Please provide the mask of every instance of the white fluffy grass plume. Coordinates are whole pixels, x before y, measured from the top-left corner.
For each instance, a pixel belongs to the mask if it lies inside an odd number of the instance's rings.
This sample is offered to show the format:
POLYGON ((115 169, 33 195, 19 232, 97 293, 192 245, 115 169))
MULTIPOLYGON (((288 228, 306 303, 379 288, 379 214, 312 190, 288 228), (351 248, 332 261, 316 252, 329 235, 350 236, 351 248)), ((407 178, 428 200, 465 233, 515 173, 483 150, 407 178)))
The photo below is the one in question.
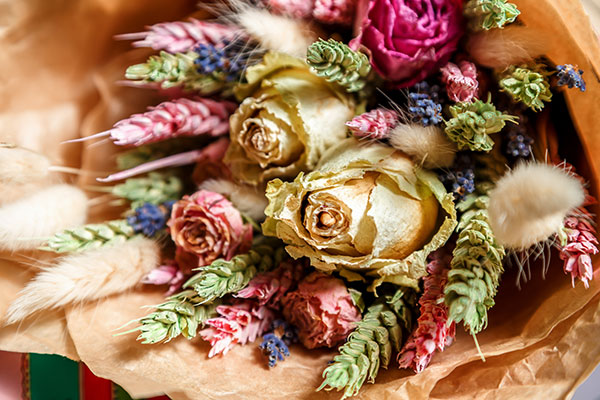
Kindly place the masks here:
POLYGON ((216 179, 203 182, 200 186, 201 189, 218 193, 227 197, 241 213, 255 220, 260 221, 265 218, 264 211, 267 205, 267 200, 263 192, 258 192, 255 188, 244 185, 239 185, 224 179, 216 179))
POLYGON ((484 31, 470 36, 467 43, 467 50, 473 60, 480 65, 491 68, 498 68, 502 69, 512 65, 516 65, 528 62, 537 57, 545 54, 545 45, 534 31, 522 26, 509 26, 502 29, 493 29, 488 31, 484 31))
POLYGON ((272 14, 267 9, 260 9, 248 4, 245 4, 240 1, 235 1, 232 5, 236 11, 233 17, 234 21, 243 28, 246 33, 257 41, 263 50, 269 50, 286 53, 290 55, 302 58, 306 56, 308 46, 318 39, 318 35, 310 22, 304 20, 294 19, 284 16, 272 14))
POLYGON ((49 178, 50 161, 43 155, 27 149, 0 143, 0 194, 0 205, 12 202, 34 191, 38 188, 45 185, 49 178))
POLYGON ((450 141, 442 130, 435 126, 424 126, 417 124, 399 124, 390 132, 390 144, 395 148, 407 154, 416 162, 423 165, 426 168, 431 168, 448 167, 452 165, 457 150, 455 145, 450 141))
POLYGON ((38 311, 61 307, 70 304, 99 299, 128 290, 140 283, 143 277, 158 265, 160 257, 158 245, 152 240, 144 238, 136 238, 117 246, 96 249, 69 255, 59 260, 57 265, 46 268, 41 272, 19 293, 19 297, 9 306, 7 314, 6 323, 11 324, 19 321, 38 311))
POLYGON ((39 190, 33 194, 6 205, 0 207, 0 250, 15 250, 32 249, 41 245, 47 238, 64 229, 80 225, 85 222, 87 211, 87 198, 83 191, 71 185, 59 184, 39 190))
POLYGON ((541 163, 523 163, 503 176, 490 193, 489 214, 491 227, 499 243, 508 248, 516 250, 524 250, 547 239, 559 230, 569 212, 583 203, 585 196, 582 184, 575 178, 559 167, 541 163))

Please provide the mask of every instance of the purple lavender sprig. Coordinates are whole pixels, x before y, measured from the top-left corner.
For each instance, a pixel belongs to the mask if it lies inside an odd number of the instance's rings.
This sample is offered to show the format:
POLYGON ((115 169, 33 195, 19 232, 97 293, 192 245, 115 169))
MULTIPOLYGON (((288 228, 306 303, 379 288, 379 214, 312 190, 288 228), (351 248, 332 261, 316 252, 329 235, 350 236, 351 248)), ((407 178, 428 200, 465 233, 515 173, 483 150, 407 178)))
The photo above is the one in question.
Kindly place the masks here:
POLYGON ((135 209, 133 214, 127 217, 127 224, 132 227, 135 233, 140 233, 148 237, 152 237, 165 228, 167 219, 169 218, 174 201, 169 201, 159 205, 155 205, 150 203, 146 203, 135 209))
POLYGON ((282 320, 274 320, 272 327, 272 332, 264 335, 263 340, 259 346, 264 355, 268 357, 268 364, 271 368, 276 366, 278 361, 285 361, 284 357, 290 356, 289 345, 296 341, 297 338, 293 328, 284 321, 282 320))
POLYGON ((414 121, 419 122, 424 126, 435 125, 442 122, 442 113, 441 115, 442 108, 441 104, 437 103, 425 93, 409 93, 409 105, 408 109, 413 118, 414 121))
POLYGON ((562 65, 559 65, 556 67, 558 80, 557 85, 560 86, 568 86, 569 89, 575 87, 580 89, 580 91, 585 92, 586 86, 584 79, 582 77, 584 71, 571 64, 566 64, 562 65))

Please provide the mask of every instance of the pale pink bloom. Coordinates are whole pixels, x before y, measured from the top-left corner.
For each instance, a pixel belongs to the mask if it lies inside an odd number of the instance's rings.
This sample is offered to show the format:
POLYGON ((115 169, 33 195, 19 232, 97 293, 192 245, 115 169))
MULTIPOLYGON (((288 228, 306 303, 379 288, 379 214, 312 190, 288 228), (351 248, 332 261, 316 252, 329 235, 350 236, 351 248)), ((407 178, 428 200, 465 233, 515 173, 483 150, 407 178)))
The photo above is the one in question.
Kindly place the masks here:
POLYGON ((235 296, 241 298, 253 298, 258 300, 259 305, 267 305, 273 308, 280 308, 280 300, 289 289, 300 280, 303 274, 304 266, 302 263, 295 261, 284 261, 275 269, 269 272, 256 275, 249 283, 247 287, 238 292, 235 296))
POLYGON ((287 321, 298 328, 298 336, 301 342, 309 349, 323 346, 332 347, 342 343, 355 328, 357 322, 361 320, 361 314, 359 310, 354 304, 344 282, 341 280, 320 272, 313 272, 304 279, 298 286, 297 290, 290 292, 282 299, 283 313, 287 321))
POLYGON ((203 329, 199 333, 203 340, 207 341, 211 344, 211 349, 208 356, 212 357, 218 354, 225 354, 238 343, 242 345, 255 340, 269 329, 275 317, 272 311, 251 301, 244 301, 235 305, 227 306, 218 306, 216 310, 220 317, 210 319, 206 321, 207 328, 203 329))
POLYGON ((166 294, 168 296, 180 289, 185 279, 185 276, 178 266, 176 262, 170 259, 167 263, 156 268, 149 273, 142 279, 141 284, 162 285, 168 284, 169 288, 166 294))
POLYGON ((391 129, 397 124, 398 116, 397 112, 381 108, 377 108, 357 116, 350 121, 346 122, 346 125, 354 136, 358 138, 381 139, 389 138, 391 129))
POLYGON ((355 14, 357 0, 315 0, 313 14, 314 18, 323 23, 330 24, 351 25, 353 22, 355 14))
POLYGON ((448 97, 453 101, 458 102, 470 102, 474 97, 476 98, 479 85, 477 78, 477 71, 476 67, 473 63, 466 61, 462 61, 457 65, 449 61, 441 70, 442 74, 442 80, 446 85, 448 97))
POLYGON ((446 305, 440 301, 444 296, 444 288, 447 282, 450 261, 450 257, 442 257, 437 252, 427 266, 428 275, 424 277, 424 291, 419 301, 420 309, 420 316, 417 321, 417 326, 398 355, 399 368, 411 368, 419 374, 428 365, 435 350, 443 351, 445 347, 451 344, 455 335, 455 323, 448 324, 448 310, 446 305))
POLYGON ((228 40, 232 40, 238 36, 240 32, 239 28, 229 26, 215 23, 190 19, 189 23, 180 21, 161 23, 146 27, 148 31, 135 33, 123 34, 115 36, 116 39, 123 40, 138 40, 132 44, 135 47, 149 47, 155 50, 164 50, 171 53, 184 52, 191 51, 197 45, 202 43, 209 44, 217 44, 228 40))
POLYGON ((180 267, 186 270, 190 267, 189 263, 193 262, 193 268, 205 266, 220 257, 231 259, 235 254, 245 251, 250 247, 252 239, 252 228, 251 224, 245 224, 240 213, 222 194, 201 190, 189 196, 185 196, 173 205, 171 216, 167 224, 171 237, 178 249, 176 259, 180 267))
POLYGON ((311 15, 313 8, 314 0, 267 0, 266 2, 270 10, 278 14, 282 14, 287 15, 294 18, 301 19, 309 17, 311 15))
POLYGON ((160 141, 180 136, 195 136, 199 135, 220 136, 229 133, 229 117, 236 108, 235 103, 224 101, 217 101, 205 98, 190 99, 183 98, 164 102, 155 107, 151 107, 147 112, 133 115, 116 123, 113 128, 103 134, 109 133, 116 145, 132 145, 137 146, 160 141))
POLYGON ((587 289, 589 286, 589 281, 593 279, 593 264, 590 256, 598 253, 598 240, 596 237, 596 230, 591 223, 591 215, 582 207, 577 210, 577 214, 566 218, 563 229, 567 235, 567 243, 563 246, 559 245, 560 257, 564 261, 564 271, 571 274, 572 281, 572 285, 575 286, 575 279, 581 280, 587 289))

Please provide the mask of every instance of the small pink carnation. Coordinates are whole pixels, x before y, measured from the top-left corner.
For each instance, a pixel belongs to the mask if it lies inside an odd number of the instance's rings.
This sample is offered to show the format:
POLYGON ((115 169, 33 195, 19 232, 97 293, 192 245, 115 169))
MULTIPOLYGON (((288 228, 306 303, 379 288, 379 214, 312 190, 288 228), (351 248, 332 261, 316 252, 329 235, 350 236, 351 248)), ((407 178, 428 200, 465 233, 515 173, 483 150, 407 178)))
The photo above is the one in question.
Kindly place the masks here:
POLYGON ((567 242, 564 246, 560 247, 560 257, 564 262, 564 271, 571 274, 572 281, 572 285, 575 286, 575 279, 581 280, 587 289, 589 286, 589 281, 593 279, 593 265, 590 255, 598 254, 598 240, 596 237, 596 231, 592 224, 589 222, 591 218, 588 212, 583 208, 577 210, 577 216, 571 216, 565 219, 564 225, 564 229, 567 234, 567 242))
POLYGON ((313 14, 314 18, 323 23, 330 24, 351 25, 353 21, 356 8, 357 0, 315 0, 313 14))
POLYGON ((447 92, 450 99, 456 102, 470 102, 473 98, 477 96, 477 92, 479 87, 479 83, 477 79, 477 71, 476 67, 473 63, 466 61, 462 61, 457 65, 449 61, 441 70, 442 74, 442 80, 446 85, 447 92))
POLYGON ((300 19, 309 17, 311 15, 313 8, 314 0, 267 0, 266 2, 270 9, 275 13, 280 14, 287 15, 291 17, 300 19))
POLYGON ((255 298, 261 306, 266 305, 278 309, 280 306, 280 301, 286 292, 302 278, 304 269, 304 265, 300 262, 294 261, 283 261, 279 267, 269 272, 256 275, 249 283, 247 287, 238 292, 235 296, 239 298, 255 298))
POLYGON ((208 319, 205 324, 209 326, 199 332, 202 339, 210 343, 211 349, 208 355, 210 359, 217 354, 225 354, 237 344, 242 345, 255 340, 269 329, 274 319, 274 315, 272 311, 251 301, 245 301, 234 305, 228 305, 218 306, 216 310, 220 317, 208 319))
POLYGON ((287 294, 282 301, 284 315, 289 322, 298 328, 298 335, 301 342, 309 349, 320 347, 332 347, 342 343, 355 328, 357 322, 361 321, 361 314, 359 310, 354 304, 350 295, 343 281, 320 272, 313 272, 301 282, 296 290, 287 294))

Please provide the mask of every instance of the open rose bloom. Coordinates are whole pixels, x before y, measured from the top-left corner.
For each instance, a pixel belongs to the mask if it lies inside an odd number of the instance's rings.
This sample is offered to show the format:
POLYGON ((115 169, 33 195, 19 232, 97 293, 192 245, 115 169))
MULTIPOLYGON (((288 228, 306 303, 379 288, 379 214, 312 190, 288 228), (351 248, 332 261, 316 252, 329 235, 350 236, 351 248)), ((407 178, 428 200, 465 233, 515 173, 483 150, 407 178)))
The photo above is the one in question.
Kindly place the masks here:
POLYGON ((271 181, 267 188, 267 197, 270 202, 266 210, 267 219, 263 225, 265 235, 277 236, 287 244, 287 251, 293 257, 309 257, 313 266, 323 271, 339 270, 342 275, 352 280, 367 276, 374 280, 374 287, 385 281, 410 286, 417 287, 419 278, 425 274, 427 255, 444 244, 455 227, 456 219, 452 194, 447 193, 435 175, 420 169, 406 156, 390 147, 379 145, 361 146, 357 140, 349 138, 330 150, 323 158, 316 170, 306 175, 300 174, 293 182, 285 183, 280 180, 271 181))
POLYGON ((455 50, 462 35, 462 0, 359 0, 355 29, 358 35, 351 43, 354 48, 363 47, 370 53, 372 65, 381 76, 398 87, 407 87, 419 82, 438 71, 449 59, 455 50))
POLYGON ((300 171, 308 171, 314 168, 323 152, 346 136, 345 122, 354 116, 354 100, 340 89, 311 73, 307 65, 300 60, 278 53, 267 53, 262 63, 250 67, 246 75, 248 83, 238 88, 237 95, 243 101, 230 120, 231 143, 225 159, 236 179, 252 185, 260 185, 275 177, 295 177, 300 171))

